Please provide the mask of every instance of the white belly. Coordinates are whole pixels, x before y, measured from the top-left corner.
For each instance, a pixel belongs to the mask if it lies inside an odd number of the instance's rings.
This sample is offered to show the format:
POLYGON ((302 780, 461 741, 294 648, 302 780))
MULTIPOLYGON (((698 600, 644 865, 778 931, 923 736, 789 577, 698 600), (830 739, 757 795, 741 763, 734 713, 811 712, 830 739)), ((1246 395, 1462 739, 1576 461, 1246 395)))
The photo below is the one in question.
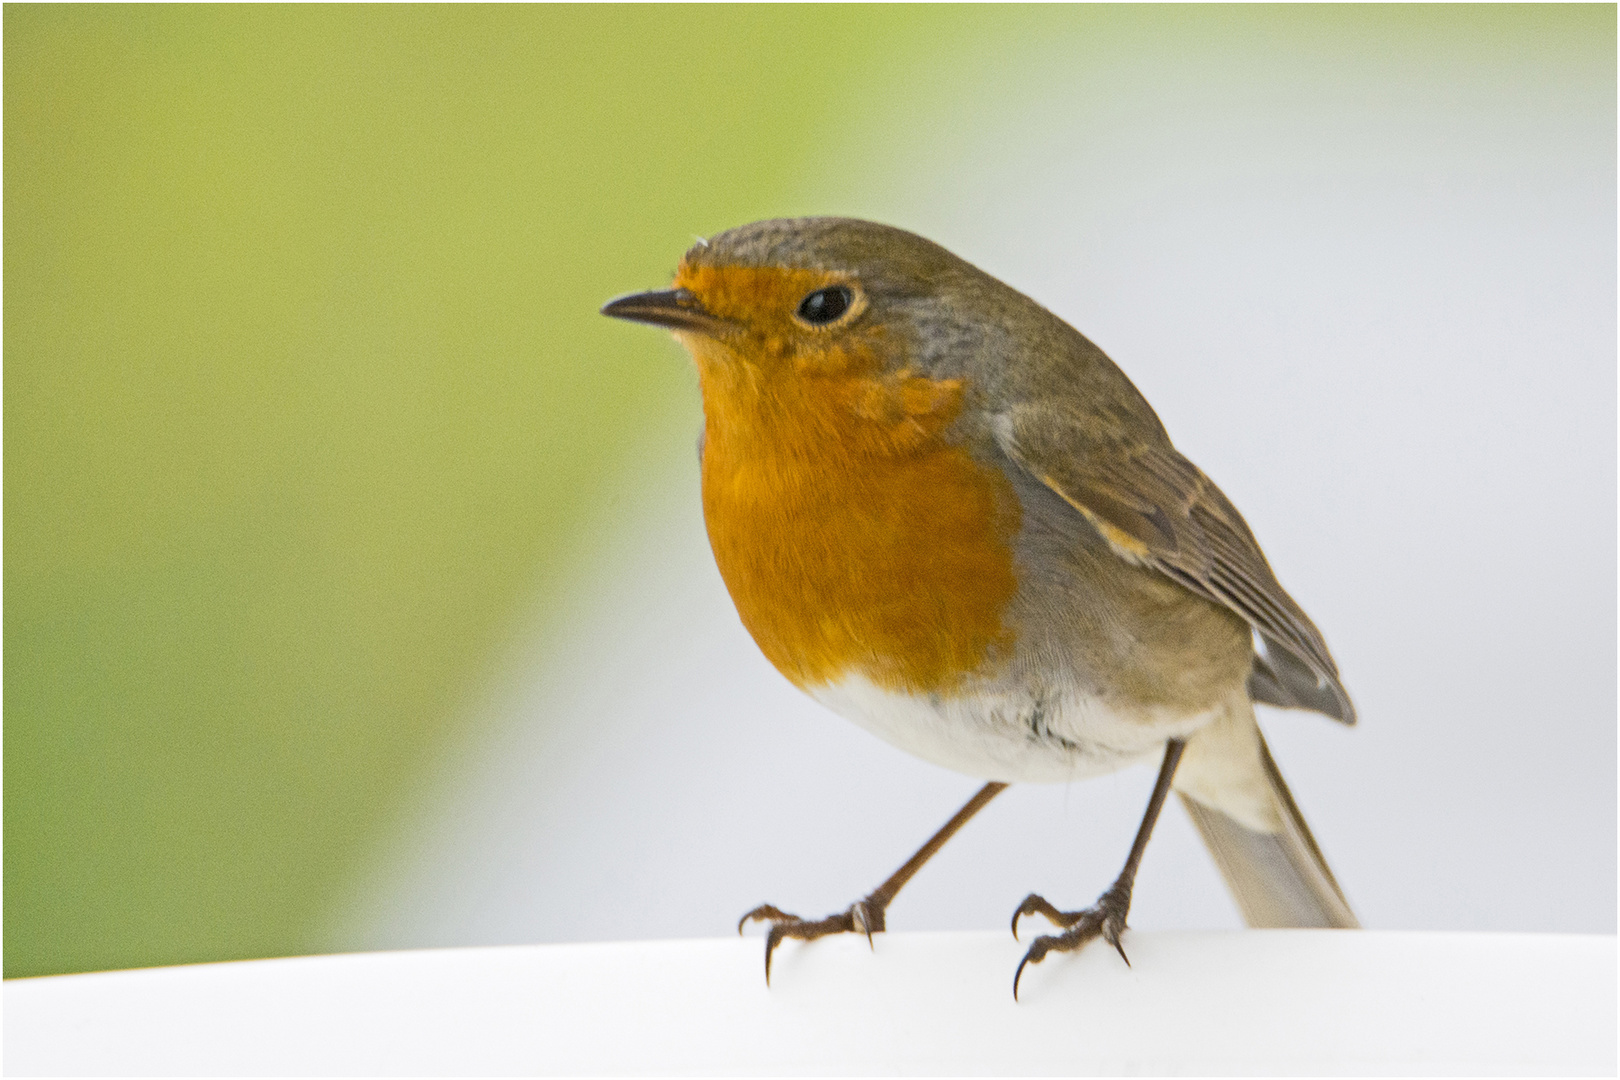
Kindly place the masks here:
POLYGON ((1168 739, 1188 736, 1218 715, 1219 708, 1193 714, 1148 710, 1122 715, 1100 699, 1077 690, 1052 691, 1039 697, 1026 691, 996 688, 947 697, 904 694, 880 688, 861 676, 847 675, 841 682, 811 689, 812 696, 836 712, 901 749, 936 764, 978 778, 1008 782, 1062 782, 1104 774, 1156 756, 1168 739))

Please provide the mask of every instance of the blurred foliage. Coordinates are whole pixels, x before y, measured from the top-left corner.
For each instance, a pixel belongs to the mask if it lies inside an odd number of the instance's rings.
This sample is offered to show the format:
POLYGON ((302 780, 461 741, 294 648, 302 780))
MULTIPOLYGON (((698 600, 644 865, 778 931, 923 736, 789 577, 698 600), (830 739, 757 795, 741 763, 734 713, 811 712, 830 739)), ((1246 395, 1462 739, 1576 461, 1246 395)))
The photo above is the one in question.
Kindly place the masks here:
POLYGON ((7 976, 306 952, 356 861, 394 815, 539 582, 569 566, 598 480, 673 409, 696 430, 693 382, 673 346, 595 314, 610 295, 664 283, 693 235, 785 210, 776 194, 837 106, 829 95, 844 65, 873 62, 884 14, 855 26, 834 8, 8 7, 5 12, 5 662, 5 972, 7 976))

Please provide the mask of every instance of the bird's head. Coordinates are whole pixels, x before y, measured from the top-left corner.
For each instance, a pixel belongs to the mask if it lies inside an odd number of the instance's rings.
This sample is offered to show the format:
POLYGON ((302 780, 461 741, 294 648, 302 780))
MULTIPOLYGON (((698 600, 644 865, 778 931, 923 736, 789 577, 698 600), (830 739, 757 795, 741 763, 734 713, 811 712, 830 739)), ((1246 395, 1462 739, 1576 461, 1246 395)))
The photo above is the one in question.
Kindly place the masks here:
POLYGON ((602 308, 606 315, 668 327, 687 345, 700 365, 739 364, 755 367, 760 375, 870 375, 936 366, 927 362, 938 350, 929 346, 953 336, 952 327, 973 311, 963 297, 988 283, 1003 287, 931 241, 891 226, 844 218, 772 219, 735 228, 692 247, 681 261, 671 289, 620 297, 602 308))

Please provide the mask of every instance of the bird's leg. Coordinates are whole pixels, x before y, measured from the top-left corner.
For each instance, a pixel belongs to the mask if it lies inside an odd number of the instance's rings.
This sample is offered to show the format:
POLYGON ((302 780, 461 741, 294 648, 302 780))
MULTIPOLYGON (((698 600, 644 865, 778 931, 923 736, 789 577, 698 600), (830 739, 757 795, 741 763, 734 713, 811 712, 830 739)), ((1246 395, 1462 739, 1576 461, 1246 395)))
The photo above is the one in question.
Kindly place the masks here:
POLYGON ((738 925, 739 934, 749 921, 764 921, 772 923, 766 939, 765 964, 766 981, 769 985, 772 954, 778 945, 788 937, 809 941, 831 934, 844 932, 865 933, 870 944, 872 933, 885 931, 885 912, 888 905, 917 871, 972 817, 1008 785, 1000 782, 990 782, 983 787, 901 867, 875 890, 843 912, 820 920, 808 921, 768 904, 761 905, 744 915, 738 925))
POLYGON ((1135 875, 1157 819, 1169 793, 1173 777, 1185 746, 1184 740, 1169 740, 1154 791, 1124 867, 1116 880, 1093 907, 1076 912, 1061 912, 1041 896, 1031 893, 1019 906, 1012 919, 1013 935, 1017 938, 1019 918, 1039 914, 1066 930, 1061 935, 1039 937, 1031 945, 1016 970, 1013 991, 1016 1000, 1019 980, 1026 965, 1039 962, 1051 951, 1074 951, 1099 935, 1113 945, 1129 966, 1129 961, 1120 943, 1120 935, 1126 928, 1135 875))

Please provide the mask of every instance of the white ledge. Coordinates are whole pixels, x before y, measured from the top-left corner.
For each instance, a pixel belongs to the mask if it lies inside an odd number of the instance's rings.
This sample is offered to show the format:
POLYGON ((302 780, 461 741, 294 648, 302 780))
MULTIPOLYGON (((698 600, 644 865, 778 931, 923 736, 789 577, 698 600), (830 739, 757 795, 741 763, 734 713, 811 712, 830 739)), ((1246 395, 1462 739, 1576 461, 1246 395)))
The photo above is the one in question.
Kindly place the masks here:
POLYGON ((770 990, 763 983, 761 940, 642 942, 443 950, 299 958, 7 981, 5 985, 5 1067, 8 1074, 90 1074, 935 1073, 980 1074, 1099 1073, 1615 1073, 1616 1066, 1616 954, 1614 937, 1314 931, 1132 932, 1126 937, 1132 968, 1103 945, 1028 968, 1017 1004, 1009 991, 1021 948, 1007 933, 883 934, 871 954, 864 940, 844 937, 779 949, 770 990))

